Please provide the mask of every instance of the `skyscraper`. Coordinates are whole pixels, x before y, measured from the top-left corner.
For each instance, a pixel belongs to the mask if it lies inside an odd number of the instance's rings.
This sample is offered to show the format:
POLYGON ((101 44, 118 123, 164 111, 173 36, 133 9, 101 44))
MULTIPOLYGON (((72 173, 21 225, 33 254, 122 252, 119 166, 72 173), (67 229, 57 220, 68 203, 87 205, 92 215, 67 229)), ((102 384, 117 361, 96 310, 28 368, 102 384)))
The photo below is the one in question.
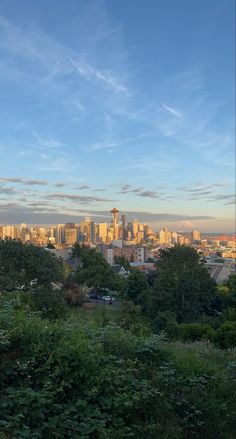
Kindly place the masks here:
POLYGON ((74 245, 77 241, 77 228, 75 224, 73 223, 66 223, 65 226, 65 244, 72 245, 74 245))
POLYGON ((191 235, 192 241, 193 243, 201 240, 201 235, 199 231, 195 230, 193 231, 192 231, 191 235))

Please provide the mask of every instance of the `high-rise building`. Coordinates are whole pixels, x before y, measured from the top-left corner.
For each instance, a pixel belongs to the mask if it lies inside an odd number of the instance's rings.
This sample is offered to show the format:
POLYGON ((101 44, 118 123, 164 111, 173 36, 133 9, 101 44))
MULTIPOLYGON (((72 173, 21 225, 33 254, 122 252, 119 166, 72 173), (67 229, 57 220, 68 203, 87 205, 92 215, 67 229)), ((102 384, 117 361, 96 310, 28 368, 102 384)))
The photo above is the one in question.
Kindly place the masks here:
POLYGON ((65 226, 65 244, 70 245, 74 245, 77 241, 77 228, 75 224, 73 223, 66 223, 65 226))
POLYGON ((126 240, 127 236, 126 220, 126 216, 124 214, 121 216, 122 230, 122 239, 125 240, 126 240))
POLYGON ((199 231, 195 230, 193 232, 192 230, 191 236, 193 244, 195 242, 197 242, 201 240, 201 233, 199 231))
POLYGON ((90 217, 85 217, 84 221, 81 222, 79 226, 79 237, 80 241, 82 241, 91 243, 95 242, 96 236, 96 226, 94 222, 92 221, 90 217))
POLYGON ((107 242, 107 238, 108 230, 107 223, 99 223, 98 226, 98 237, 100 242, 104 242, 105 243, 107 242))
POLYGON ((61 244, 65 242, 65 235, 64 231, 65 227, 64 224, 58 224, 56 228, 55 237, 56 243, 61 244))
POLYGON ((172 232, 171 235, 171 240, 173 244, 177 244, 178 240, 178 234, 176 232, 172 232))
POLYGON ((178 240, 178 244, 183 245, 184 243, 184 239, 183 235, 179 234, 178 233, 177 242, 178 240))
POLYGON ((3 233, 3 239, 7 238, 11 239, 15 239, 18 238, 17 227, 14 225, 4 225, 2 235, 3 233))

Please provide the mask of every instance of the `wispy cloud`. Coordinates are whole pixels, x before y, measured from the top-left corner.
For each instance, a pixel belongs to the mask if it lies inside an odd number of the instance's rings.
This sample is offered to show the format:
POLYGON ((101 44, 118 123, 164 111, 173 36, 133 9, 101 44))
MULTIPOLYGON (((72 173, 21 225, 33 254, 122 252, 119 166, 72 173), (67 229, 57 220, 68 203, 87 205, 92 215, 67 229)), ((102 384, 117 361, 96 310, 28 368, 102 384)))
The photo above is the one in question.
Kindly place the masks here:
POLYGON ((182 116, 181 112, 172 107, 169 106, 163 103, 162 106, 162 108, 172 115, 173 115, 178 118, 180 118, 178 119, 182 118, 182 116))
POLYGON ((99 202, 110 202, 114 200, 97 197, 91 196, 83 196, 75 194, 59 193, 53 193, 48 195, 45 197, 49 199, 68 200, 82 203, 99 202))
POLYGON ((44 70, 44 75, 43 79, 44 83, 54 81, 56 77, 67 74, 76 74, 88 81, 95 81, 102 84, 107 87, 115 93, 127 95, 129 94, 127 87, 121 83, 116 74, 109 69, 99 69, 89 63, 83 55, 79 56, 77 52, 66 46, 50 38, 41 31, 29 31, 21 29, 9 22, 2 16, 0 16, 1 31, 0 36, 0 46, 10 52, 16 53, 23 58, 27 58, 39 64, 44 70))
POLYGON ((48 183, 48 181, 39 179, 27 179, 20 177, 0 177, 0 182, 21 183, 20 184, 32 186, 33 185, 47 185, 48 183))

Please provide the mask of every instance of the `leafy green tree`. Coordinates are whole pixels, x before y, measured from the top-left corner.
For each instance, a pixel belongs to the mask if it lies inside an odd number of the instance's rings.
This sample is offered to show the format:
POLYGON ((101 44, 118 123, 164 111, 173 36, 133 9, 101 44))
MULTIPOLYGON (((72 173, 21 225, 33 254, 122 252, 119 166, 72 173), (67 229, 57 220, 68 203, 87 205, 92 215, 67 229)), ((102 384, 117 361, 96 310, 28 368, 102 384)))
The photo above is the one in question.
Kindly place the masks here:
POLYGON ((52 282, 61 282, 63 279, 63 266, 62 261, 49 251, 33 245, 24 244, 17 240, 0 240, 0 292, 8 291, 12 291, 23 288, 27 290, 32 286, 32 282, 35 286, 50 286, 52 282))
POLYGON ((176 245, 175 247, 166 250, 162 250, 160 254, 160 260, 157 265, 157 269, 156 278, 149 301, 148 310, 150 317, 154 318, 158 311, 170 311, 176 314, 178 322, 197 320, 203 313, 211 313, 214 307, 214 303, 216 299, 216 288, 215 283, 211 278, 205 267, 200 263, 198 254, 193 248, 185 246, 176 245))
POLYGON ((115 263, 120 265, 123 266, 125 270, 130 271, 132 270, 132 268, 129 261, 123 256, 118 256, 117 254, 114 258, 115 263))
POLYGON ((227 284, 228 290, 228 300, 229 306, 234 307, 235 309, 236 305, 236 276, 235 274, 231 274, 229 277, 227 284))
POLYGON ((79 284, 85 284, 90 287, 94 287, 95 289, 111 287, 115 278, 115 274, 114 272, 101 253, 98 252, 94 249, 90 249, 76 245, 73 249, 73 256, 79 258, 80 263, 76 272, 74 276, 74 280, 79 284))
POLYGON ((141 306, 145 307, 148 299, 149 291, 149 286, 146 275, 137 269, 132 271, 127 280, 123 291, 123 294, 126 299, 131 300, 137 305, 141 305, 141 306))

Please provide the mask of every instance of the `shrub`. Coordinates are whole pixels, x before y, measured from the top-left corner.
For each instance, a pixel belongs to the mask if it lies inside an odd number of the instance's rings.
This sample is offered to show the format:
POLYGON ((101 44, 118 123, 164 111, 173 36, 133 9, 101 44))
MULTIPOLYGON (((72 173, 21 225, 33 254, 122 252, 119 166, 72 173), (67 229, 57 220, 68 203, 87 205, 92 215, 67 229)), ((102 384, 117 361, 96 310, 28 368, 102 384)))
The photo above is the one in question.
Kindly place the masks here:
POLYGON ((40 287, 42 288, 37 288, 33 290, 30 294, 32 301, 32 308, 35 310, 40 311, 43 316, 49 319, 57 319, 65 316, 67 310, 66 307, 66 303, 61 292, 62 291, 54 290, 50 287, 44 288, 46 287, 40 287))
POLYGON ((212 340, 214 336, 214 331, 210 325, 202 323, 184 323, 179 325, 180 337, 183 341, 198 341, 203 339, 206 340, 212 340))
POLYGON ((157 332, 165 331, 170 338, 172 339, 177 337, 179 332, 179 326, 176 320, 176 318, 175 314, 171 312, 166 311, 168 312, 162 311, 164 312, 159 312, 156 316, 151 322, 154 333, 159 333, 157 332))
POLYGON ((224 349, 227 348, 231 348, 236 346, 236 322, 227 321, 219 327, 216 332, 215 337, 215 341, 220 347, 224 349))

